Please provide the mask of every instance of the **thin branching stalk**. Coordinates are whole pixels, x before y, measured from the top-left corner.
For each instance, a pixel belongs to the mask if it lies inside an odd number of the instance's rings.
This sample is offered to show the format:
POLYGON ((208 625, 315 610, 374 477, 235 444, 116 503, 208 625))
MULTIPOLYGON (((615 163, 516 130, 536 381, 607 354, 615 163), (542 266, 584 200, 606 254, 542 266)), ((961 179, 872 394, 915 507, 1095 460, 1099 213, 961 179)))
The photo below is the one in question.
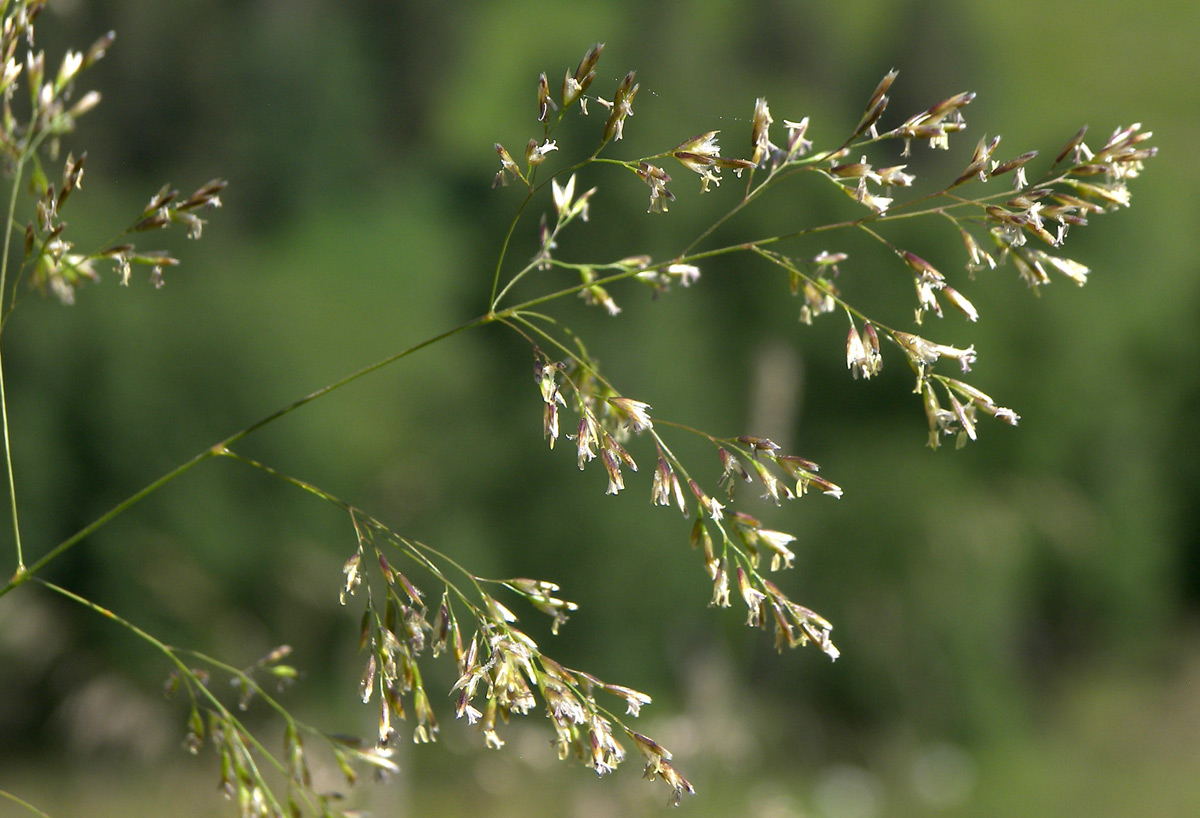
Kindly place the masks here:
POLYGON ((50 814, 38 808, 14 794, 3 789, 0 789, 0 798, 15 804, 38 818, 54 818, 50 814))
POLYGON ((109 522, 147 497, 210 458, 224 453, 229 446, 286 415, 385 366, 401 360, 429 346, 471 328, 493 322, 494 317, 480 316, 443 333, 438 334, 356 371, 282 407, 195 455, 190 459, 156 479, 60 543, 3 586, 0 591, 2 597, 30 576, 36 573, 109 522))
MULTIPOLYGON (((176 648, 166 644, 135 624, 93 601, 54 583, 35 577, 34 581, 51 591, 67 598, 113 622, 153 647, 167 659, 181 676, 189 679, 188 690, 193 699, 198 695, 204 702, 237 732, 237 742, 247 738, 254 750, 280 773, 287 774, 287 767, 265 747, 197 676, 180 656, 186 655, 197 659, 240 680, 242 684, 251 685, 257 696, 283 717, 292 727, 302 727, 279 702, 275 700, 241 670, 196 651, 176 648)), ((283 814, 283 809, 269 786, 258 787, 271 806, 283 814)), ((251 752, 246 754, 242 761, 249 766, 256 781, 265 783, 251 752)))
MULTIPOLYGON (((2 324, 0 324, 0 421, 3 425, 5 463, 17 565, 13 579, 19 581, 23 578, 26 572, 23 556, 9 426, 3 362, 2 324)), ((5 222, 6 226, 3 250, 3 256, 0 260, 0 304, 4 299, 11 246, 11 239, 15 224, 15 215, 19 192, 24 173, 26 153, 22 152, 13 171, 12 188, 5 222)))

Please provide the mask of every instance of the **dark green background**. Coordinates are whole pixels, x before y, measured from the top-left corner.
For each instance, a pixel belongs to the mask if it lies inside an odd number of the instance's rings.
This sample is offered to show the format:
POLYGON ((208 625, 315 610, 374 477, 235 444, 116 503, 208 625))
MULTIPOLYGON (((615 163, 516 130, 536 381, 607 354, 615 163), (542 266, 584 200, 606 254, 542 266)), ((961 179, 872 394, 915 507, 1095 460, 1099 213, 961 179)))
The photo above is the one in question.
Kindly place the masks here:
MULTIPOLYGON (((1200 800, 1200 649, 1194 405, 1197 398, 1196 108, 1195 4, 912 2, 462 3, 113 1, 51 4, 39 31, 50 63, 113 27, 119 40, 83 83, 106 96, 65 147, 90 151, 83 189, 65 216, 81 247, 104 240, 167 179, 187 191, 218 174, 232 182, 201 243, 166 242, 184 258, 161 291, 108 278, 70 307, 31 297, 5 328, 5 372, 26 554, 35 557, 167 469, 296 397, 484 311, 498 245, 520 195, 490 188, 499 140, 516 153, 535 134, 535 78, 545 69, 553 87, 593 41, 607 42, 593 91, 605 96, 631 67, 642 85, 617 156, 658 153, 703 130, 720 129, 727 154, 746 155, 754 97, 767 96, 777 123, 809 114, 818 148, 842 140, 883 72, 900 69, 885 125, 964 89, 979 93, 949 154, 914 148, 913 168, 934 181, 956 176, 980 135, 1003 133, 1003 157, 1036 148, 1051 156, 1085 122, 1094 146, 1117 126, 1143 121, 1162 153, 1133 184, 1134 206, 1071 233, 1067 249, 1094 272, 1083 290, 1060 280, 1035 298, 1008 267, 967 281, 957 235, 944 223, 885 226, 887 236, 941 268, 981 309, 977 327, 949 315, 926 332, 980 350, 971 381, 1023 415, 1018 429, 984 423, 977 445, 931 453, 909 374, 892 353, 878 382, 851 381, 843 365, 844 322, 833 315, 804 328, 780 278, 747 257, 706 264, 699 285, 655 300, 634 285, 615 287, 619 318, 571 302, 555 309, 585 335, 617 386, 664 417, 721 434, 765 434, 820 462, 847 496, 746 510, 799 535, 797 569, 780 580, 791 596, 830 617, 843 657, 834 665, 811 649, 779 657, 736 613, 707 609, 710 588, 676 515, 648 506, 650 452, 632 449, 646 467, 618 498, 604 497, 602 470, 577 471, 572 450, 546 452, 527 345, 499 327, 454 338, 314 404, 257 434, 240 449, 366 508, 398 530, 448 551, 481 574, 553 577, 582 608, 557 638, 530 612, 522 618, 551 655, 655 695, 643 726, 670 746, 702 794, 685 807, 697 815, 1194 815, 1200 800)), ((166 638, 246 665, 284 641, 307 676, 284 697, 306 719, 334 732, 370 731, 372 714, 357 703, 356 608, 336 605, 341 566, 355 544, 344 514, 228 462, 194 471, 97 534, 47 574, 166 638)), ((59 814, 218 814, 215 761, 182 754, 183 712, 158 694, 168 667, 123 631, 28 587, 0 601, 0 784, 59 814)), ((635 759, 611 782, 554 764, 540 715, 505 730, 510 746, 495 755, 434 696, 443 721, 441 746, 401 751, 401 778, 358 796, 378 814, 658 815, 665 790, 638 781, 635 759)), ((645 186, 602 167, 580 182, 599 186, 590 224, 573 226, 559 244, 563 258, 671 257, 737 197, 735 179, 708 195, 679 167, 669 215, 647 215, 645 186)), ((834 235, 804 248, 849 251, 839 286, 901 325, 912 308, 904 270, 858 236, 834 235)), ((763 202, 736 237, 768 235, 854 213, 848 201, 803 184, 763 202)), ((549 163, 590 150, 601 119, 570 116, 549 163)), ((531 252, 534 218, 517 229, 514 261, 531 252)), ((720 469, 714 457, 692 466, 711 485, 720 469)))

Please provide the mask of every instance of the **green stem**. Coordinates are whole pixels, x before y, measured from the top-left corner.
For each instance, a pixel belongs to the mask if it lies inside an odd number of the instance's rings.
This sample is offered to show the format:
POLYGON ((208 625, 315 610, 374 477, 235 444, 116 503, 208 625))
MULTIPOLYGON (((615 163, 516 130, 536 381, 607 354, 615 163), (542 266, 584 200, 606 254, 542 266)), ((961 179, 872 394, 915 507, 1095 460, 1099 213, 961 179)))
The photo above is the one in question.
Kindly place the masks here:
MULTIPOLYGON (((4 450, 17 563, 13 581, 20 581, 26 574, 21 541, 12 454, 4 382, 2 357, 0 357, 0 420, 3 424, 4 450)), ((2 260, 0 260, 0 303, 4 299, 16 206, 27 154, 23 151, 18 160, 13 174, 12 187, 8 208, 2 260)))
MULTIPOLYGON (((490 308, 494 311, 498 304, 510 290, 514 286, 528 273, 537 266, 536 263, 531 262, 513 276, 498 293, 494 293, 490 308)), ((551 235, 547 243, 552 242, 554 237, 557 233, 557 228, 554 234, 551 235)))
POLYGON ((17 796, 0 788, 0 798, 8 800, 27 810, 32 814, 41 818, 52 818, 49 814, 35 807, 17 796))
MULTIPOLYGON (((695 247, 711 235, 730 219, 759 197, 777 181, 790 175, 807 169, 812 160, 805 160, 803 165, 789 168, 781 173, 772 170, 764 181, 756 187, 749 187, 743 199, 697 236, 684 250, 682 255, 686 255, 695 247)), ((748 187, 752 184, 752 178, 747 180, 748 187)))
POLYGON ((13 174, 12 187, 5 224, 7 228, 4 241, 3 256, 0 260, 0 301, 2 301, 6 286, 9 261, 9 252, 11 248, 12 233, 14 229, 15 212, 25 164, 27 160, 27 153, 23 152, 18 159, 13 174))
POLYGON ((489 314, 494 313, 498 298, 497 292, 499 285, 499 280, 504 261, 507 256, 507 251, 516 227, 523 212, 534 197, 536 190, 530 189, 510 223, 502 243, 494 274, 489 302, 489 314))
POLYGON ((380 521, 341 499, 308 482, 279 471, 267 465, 229 450, 225 450, 221 454, 303 490, 350 513, 356 525, 359 518, 368 526, 383 533, 393 544, 404 547, 408 556, 428 570, 455 593, 476 614, 479 610, 454 583, 447 579, 442 571, 423 552, 431 554, 444 561, 461 573, 472 583, 481 597, 485 595, 480 583, 480 578, 468 571, 460 564, 445 554, 418 541, 401 537, 380 521))
MULTIPOLYGON (((574 173, 588 164, 597 163, 618 165, 630 171, 635 171, 635 163, 596 157, 603 146, 602 144, 592 156, 573 165, 556 171, 551 178, 536 186, 532 184, 533 176, 531 171, 529 192, 509 226, 495 270, 489 309, 494 313, 499 303, 514 285, 529 272, 538 265, 533 261, 517 273, 500 289, 498 284, 502 267, 512 235, 523 211, 538 193, 555 179, 574 173)), ((559 231, 567 222, 556 222, 553 234, 548 238, 548 243, 553 241, 559 231)))
MULTIPOLYGON (((179 657, 175 649, 155 637, 112 611, 63 587, 39 578, 34 578, 34 581, 127 629, 131 633, 151 645, 166 657, 169 661, 184 678, 195 680, 195 674, 179 657)), ((189 685, 190 690, 199 690, 202 697, 206 699, 217 709, 231 718, 231 716, 204 684, 189 685)))
MULTIPOLYGON (((865 314, 843 299, 820 282, 772 252, 754 246, 753 251, 760 256, 770 262, 782 267, 792 273, 799 276, 832 299, 837 306, 863 322, 868 322, 890 335, 894 336, 897 330, 865 314)), ((887 241, 879 237, 881 241, 887 241)))
POLYGON ((5 458, 17 563, 13 579, 18 581, 28 573, 23 560, 23 553, 21 541, 11 449, 6 397, 4 387, 3 364, 0 360, 0 416, 3 426, 5 458))
POLYGON ((251 458, 246 457, 226 448, 221 455, 260 470, 302 490, 308 492, 353 514, 359 514, 358 510, 346 502, 311 483, 281 472, 274 468, 251 458))
POLYGON ((179 670, 187 675, 192 675, 184 662, 178 658, 174 649, 132 623, 106 608, 59 585, 40 579, 34 580, 48 589, 68 598, 85 607, 122 626, 138 637, 152 645, 169 659, 179 670))
POLYGON ((598 285, 602 286, 636 276, 641 273, 665 267, 669 262, 690 263, 743 251, 752 250, 800 237, 850 228, 869 223, 915 218, 933 213, 942 214, 948 209, 970 205, 975 202, 965 201, 904 213, 892 212, 916 203, 946 194, 934 193, 897 207, 883 215, 872 213, 859 218, 805 228, 785 234, 731 244, 699 252, 681 255, 668 262, 664 262, 642 269, 624 269, 618 273, 600 278, 588 283, 577 284, 534 298, 492 314, 489 318, 508 317, 569 295, 574 295, 591 286, 598 285))
MULTIPOLYGON (((194 679, 195 675, 179 657, 179 653, 186 652, 172 647, 110 610, 92 601, 56 584, 38 578, 34 580, 47 588, 115 622, 154 647, 165 656, 183 676, 194 679)), ((280 772, 286 774, 286 768, 252 735, 244 727, 204 684, 196 684, 195 688, 221 716, 249 739, 254 748, 264 756, 280 772)), ((251 683, 244 673, 210 658, 191 651, 185 651, 219 668, 226 670, 251 683)), ((290 715, 255 684, 256 692, 275 709, 291 722, 290 715)), ((261 773, 248 752, 246 759, 254 776, 259 782, 263 781, 261 773)), ((263 784, 262 791, 274 807, 280 808, 271 790, 263 784)))
POLYGON ((466 322, 452 329, 432 337, 365 367, 333 383, 327 385, 277 410, 199 453, 184 463, 158 478, 62 542, 26 569, 22 568, 7 584, 0 588, 1 597, 116 517, 162 487, 211 457, 224 454, 227 447, 267 425, 321 397, 422 349, 471 328, 488 324, 497 319, 495 315, 484 315, 466 322))
POLYGON ((180 648, 174 648, 174 653, 187 655, 235 678, 252 688, 256 696, 285 720, 297 728, 304 729, 314 735, 321 735, 317 730, 295 720, 281 703, 265 691, 251 676, 249 671, 235 667, 196 650, 180 648))

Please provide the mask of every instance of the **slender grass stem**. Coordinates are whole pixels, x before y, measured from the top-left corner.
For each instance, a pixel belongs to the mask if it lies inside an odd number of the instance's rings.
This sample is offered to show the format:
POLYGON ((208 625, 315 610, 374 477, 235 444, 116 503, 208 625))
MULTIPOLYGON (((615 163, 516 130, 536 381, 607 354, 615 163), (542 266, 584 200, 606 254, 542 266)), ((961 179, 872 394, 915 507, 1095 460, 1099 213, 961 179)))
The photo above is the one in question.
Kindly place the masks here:
POLYGON ((186 665, 176 654, 176 650, 147 632, 103 606, 76 593, 54 583, 38 578, 33 580, 48 589, 63 596, 116 623, 146 642, 150 644, 167 657, 176 668, 185 673, 191 673, 186 665))
POLYGON ((0 418, 3 424, 5 459, 17 565, 14 575, 14 579, 19 579, 26 575, 27 570, 24 563, 17 506, 15 482, 12 458, 6 397, 4 386, 4 378, 2 356, 0 356, 0 418))
MULTIPOLYGON (((423 543, 400 536, 378 520, 345 501, 308 482, 279 471, 265 464, 226 449, 221 454, 243 464, 259 470, 311 494, 350 513, 355 523, 360 519, 368 526, 381 532, 396 545, 403 546, 407 555, 420 565, 427 569, 439 580, 454 591, 459 598, 475 612, 479 610, 454 583, 449 580, 440 569, 425 553, 431 554, 453 567, 467 578, 481 596, 486 596, 480 584, 484 580, 468 571, 460 564, 447 555, 423 543)), ((496 583, 501 580, 489 580, 496 583)))
MULTIPOLYGON (((239 678, 245 679, 245 673, 194 651, 185 651, 168 645, 123 617, 104 607, 63 587, 39 578, 33 578, 41 585, 120 625, 139 638, 151 645, 166 657, 184 677, 195 679, 195 674, 179 656, 184 653, 198 658, 215 667, 234 673, 239 678)), ((287 770, 241 723, 204 684, 197 683, 193 687, 219 714, 239 731, 239 735, 249 739, 251 745, 280 772, 286 774, 287 770)), ((287 720, 293 721, 284 708, 268 696, 256 684, 256 692, 287 720)), ((282 810, 269 787, 262 788, 265 798, 282 814, 282 810)), ((261 781, 263 777, 248 752, 244 760, 250 766, 254 777, 261 781)))
MULTIPOLYGON (((13 580, 20 580, 26 573, 22 550, 9 426, 6 397, 4 389, 4 374, 2 356, 2 344, 0 344, 0 421, 3 425, 5 463, 6 468, 17 565, 13 580)), ((2 260, 0 258, 0 304, 4 299, 4 294, 6 290, 8 269, 17 200, 27 156, 27 152, 22 152, 17 162, 13 173, 11 193, 5 222, 6 226, 2 260)))
POLYGON ((0 788, 0 799, 5 799, 23 808, 33 815, 43 818, 53 818, 49 814, 27 802, 14 794, 0 788))
POLYGON ((356 371, 301 398, 275 411, 195 455, 189 460, 156 479, 60 543, 26 569, 21 570, 0 589, 0 598, 116 517, 156 491, 210 458, 225 453, 226 448, 265 426, 323 396, 343 387, 371 373, 429 346, 472 328, 485 325, 497 319, 495 315, 483 315, 418 343, 356 371))
POLYGON ((507 251, 513 235, 523 213, 530 202, 534 198, 535 190, 530 190, 522 202, 510 223, 502 243, 495 268, 489 301, 489 314, 493 313, 499 299, 498 292, 500 277, 504 262, 507 257, 507 251))

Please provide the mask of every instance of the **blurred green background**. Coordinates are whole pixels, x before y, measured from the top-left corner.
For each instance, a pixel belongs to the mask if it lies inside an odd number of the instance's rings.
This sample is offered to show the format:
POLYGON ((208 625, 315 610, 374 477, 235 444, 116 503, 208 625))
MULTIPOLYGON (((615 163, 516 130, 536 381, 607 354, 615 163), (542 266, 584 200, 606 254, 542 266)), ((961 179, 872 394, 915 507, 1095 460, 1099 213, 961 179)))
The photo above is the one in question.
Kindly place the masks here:
MULTIPOLYGON (((67 310, 51 299, 29 298, 5 329, 5 373, 26 555, 37 556, 172 466, 298 396, 484 311, 497 249, 520 194, 491 188, 497 140, 516 152, 533 135, 537 73, 557 81, 593 41, 607 42, 592 92, 606 96, 630 67, 642 84, 619 156, 657 153, 705 130, 720 129, 727 154, 746 155, 755 96, 768 97, 776 122, 808 115, 819 148, 842 140, 883 72, 900 69, 885 125, 962 90, 976 90, 966 131, 947 155, 915 148, 912 169, 934 179, 954 178, 981 134, 1003 133, 1000 155, 1055 151, 1085 122, 1094 146, 1116 127, 1142 120, 1162 153, 1133 184, 1134 206, 1071 233, 1068 251, 1094 271, 1082 291, 1062 280, 1035 298, 1008 267, 967 282, 958 237, 946 224, 892 224, 886 236, 943 269, 982 311, 977 327, 947 315, 929 334, 978 346, 973 382, 1023 415, 1019 429, 985 423, 977 445, 931 453, 910 376, 893 353, 879 381, 853 382, 844 370, 842 319, 803 326, 780 278, 744 257, 708 264, 698 285, 652 301, 642 287, 615 287, 619 318, 573 303, 560 306, 621 389, 666 417, 720 434, 760 433, 820 462, 846 498, 746 509, 799 536, 797 569, 780 579, 789 594, 833 620, 842 658, 834 664, 812 649, 781 656, 736 613, 706 608, 711 589, 677 516, 648 505, 648 468, 618 497, 604 497, 602 470, 577 471, 573 451, 546 452, 527 344, 498 327, 459 336, 324 399, 254 435, 240 449, 341 496, 486 575, 553 577, 581 608, 558 638, 531 611, 522 619, 551 656, 655 695, 641 723, 669 747, 700 793, 683 807, 692 815, 796 816, 1195 815, 1200 808, 1200 583, 1194 414, 1200 277, 1195 252, 1198 5, 1177 0, 1137 9, 1113 2, 575 2, 343 3, 332 0, 62 0, 39 23, 48 62, 114 28, 119 40, 83 82, 106 96, 65 147, 90 151, 84 188, 64 215, 81 247, 104 241, 168 179, 187 192, 217 174, 232 181, 201 242, 165 244, 183 255, 162 290, 107 278, 67 310)), ((342 564, 355 547, 345 515, 232 463, 209 463, 141 504, 54 565, 47 574, 163 637, 245 665, 284 642, 306 676, 283 697, 303 718, 333 732, 371 732, 374 712, 358 703, 357 606, 337 606, 342 564)), ((216 760, 182 752, 185 710, 160 695, 166 664, 123 631, 29 586, 0 600, 0 784, 56 815, 232 814, 216 793, 216 760)), ((540 715, 504 730, 510 746, 495 754, 436 700, 444 726, 438 747, 400 748, 401 776, 350 796, 374 814, 627 816, 664 813, 665 788, 640 782, 635 758, 610 781, 555 763, 540 715)), ((669 215, 646 215, 646 189, 635 180, 598 168, 592 219, 559 242, 563 258, 671 257, 737 197, 737 182, 698 198, 696 180, 679 169, 669 215)), ((742 226, 756 237, 851 213, 850 204, 815 187, 779 194, 742 226)), ((886 297, 897 265, 855 236, 832 235, 809 248, 849 251, 839 284, 851 299, 886 297)), ((550 162, 590 151, 600 119, 570 116, 550 162)), ((537 219, 526 218, 515 237, 514 260, 529 254, 537 219)), ((906 287, 886 315, 899 325, 912 308, 906 287)), ((717 461, 693 469, 715 483, 717 461)))

